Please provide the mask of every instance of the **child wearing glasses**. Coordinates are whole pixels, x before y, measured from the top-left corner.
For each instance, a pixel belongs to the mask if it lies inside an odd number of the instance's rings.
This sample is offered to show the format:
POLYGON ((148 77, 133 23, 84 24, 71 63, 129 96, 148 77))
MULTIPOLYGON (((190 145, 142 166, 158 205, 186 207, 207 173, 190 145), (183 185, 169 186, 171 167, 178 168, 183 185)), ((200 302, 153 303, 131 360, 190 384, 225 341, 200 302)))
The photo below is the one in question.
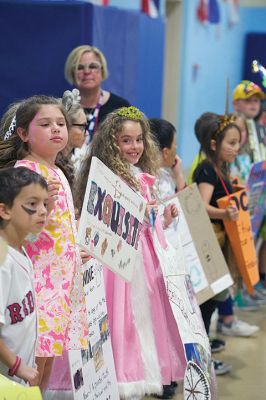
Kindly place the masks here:
POLYGON ((68 130, 68 141, 66 147, 62 151, 58 153, 56 160, 56 164, 62 169, 67 178, 71 188, 72 188, 74 179, 75 171, 79 169, 79 165, 82 160, 79 156, 79 154, 75 154, 75 149, 81 149, 85 141, 86 136, 88 127, 85 113, 80 103, 80 95, 78 89, 74 89, 71 91, 68 90, 64 92, 62 99, 62 103, 68 115, 69 122, 70 124, 68 130))
POLYGON ((37 321, 32 264, 22 244, 29 233, 39 234, 45 224, 47 216, 48 188, 46 181, 38 174, 23 167, 19 168, 8 168, 0 171, 0 237, 4 239, 8 246, 7 254, 0 267, 0 373, 19 383, 27 383, 35 386, 38 382, 38 372, 35 366, 35 347, 37 336, 37 321))

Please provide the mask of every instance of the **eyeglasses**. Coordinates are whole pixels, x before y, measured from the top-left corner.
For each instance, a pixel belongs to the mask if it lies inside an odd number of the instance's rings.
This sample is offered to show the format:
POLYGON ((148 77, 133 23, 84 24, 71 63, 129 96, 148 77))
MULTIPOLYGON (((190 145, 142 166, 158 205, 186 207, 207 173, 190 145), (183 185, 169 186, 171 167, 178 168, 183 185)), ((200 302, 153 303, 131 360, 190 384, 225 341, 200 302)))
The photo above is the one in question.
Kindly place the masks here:
POLYGON ((73 123, 72 126, 76 126, 80 128, 84 133, 86 133, 88 129, 88 124, 83 124, 73 123))
POLYGON ((78 64, 73 67, 79 72, 80 71, 84 71, 86 68, 93 71, 98 71, 102 68, 102 64, 101 63, 97 61, 94 61, 89 63, 83 64, 78 64))

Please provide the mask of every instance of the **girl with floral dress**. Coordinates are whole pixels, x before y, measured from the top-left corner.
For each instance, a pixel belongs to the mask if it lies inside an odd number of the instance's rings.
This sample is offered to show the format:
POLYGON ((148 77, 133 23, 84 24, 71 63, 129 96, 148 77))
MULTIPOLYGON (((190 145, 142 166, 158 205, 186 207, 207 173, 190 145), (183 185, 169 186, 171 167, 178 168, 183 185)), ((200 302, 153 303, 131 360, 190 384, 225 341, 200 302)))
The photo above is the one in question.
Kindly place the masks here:
POLYGON ((40 235, 27 242, 26 249, 33 264, 35 287, 38 310, 38 337, 36 351, 36 361, 40 378, 39 386, 43 391, 47 384, 51 370, 54 357, 61 355, 64 349, 78 349, 87 347, 87 329, 85 303, 82 282, 82 263, 78 248, 75 243, 76 227, 72 196, 67 180, 62 172, 55 164, 56 156, 65 146, 68 138, 67 125, 67 117, 64 109, 57 99, 45 96, 34 96, 19 103, 14 115, 14 107, 11 107, 13 115, 8 111, 1 120, 0 168, 10 165, 23 166, 35 171, 42 175, 47 180, 49 199, 48 210, 49 214, 47 223, 40 235))

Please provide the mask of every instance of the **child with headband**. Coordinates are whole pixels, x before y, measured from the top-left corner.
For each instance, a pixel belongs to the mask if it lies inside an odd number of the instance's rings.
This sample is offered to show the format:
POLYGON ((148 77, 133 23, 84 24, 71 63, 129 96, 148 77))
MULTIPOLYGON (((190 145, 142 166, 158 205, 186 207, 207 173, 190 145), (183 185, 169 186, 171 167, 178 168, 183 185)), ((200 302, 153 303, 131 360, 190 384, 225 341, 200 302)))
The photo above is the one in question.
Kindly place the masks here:
MULTIPOLYGON (((96 156, 109 168, 118 175, 132 188, 140 193, 148 202, 146 210, 146 217, 141 235, 138 255, 132 282, 128 283, 107 269, 105 271, 106 297, 113 351, 120 396, 127 399, 140 398, 147 394, 156 394, 160 396, 163 387, 163 398, 170 398, 175 394, 170 382, 183 379, 186 366, 186 362, 183 347, 167 294, 160 265, 155 251, 152 234, 154 228, 159 233, 160 241, 164 240, 161 223, 156 215, 157 211, 156 201, 151 199, 150 190, 155 180, 154 175, 159 167, 157 147, 150 134, 148 121, 136 107, 124 107, 109 114, 100 126, 92 142, 91 154, 84 160, 80 173, 76 192, 78 196, 77 203, 81 209, 85 188, 85 184, 90 168, 91 157, 96 156), (149 216, 152 216, 151 220, 153 227, 150 224, 149 216)), ((163 223, 166 227, 178 213, 175 207, 170 207, 165 214, 163 223)))
MULTIPOLYGON (((220 246, 224 249, 226 237, 223 224, 223 219, 228 219, 234 221, 238 220, 238 210, 235 206, 230 205, 225 209, 218 208, 217 204, 217 200, 227 195, 227 192, 232 193, 233 191, 229 176, 229 166, 235 159, 239 151, 241 138, 240 129, 236 123, 236 117, 225 115, 219 116, 212 119, 207 130, 201 138, 201 147, 206 157, 196 168, 193 175, 193 179, 197 184, 207 211, 219 239, 220 246)), ((209 332, 211 317, 219 303, 216 299, 211 299, 201 305, 201 309, 207 333, 209 332)), ((234 315, 231 300, 230 307, 231 309, 229 313, 227 302, 227 314, 223 316, 223 324, 225 324, 230 328, 235 329, 241 336, 241 327, 234 315)), ((224 365, 218 363, 215 367, 217 375, 230 371, 231 366, 224 365)), ((247 325, 245 337, 254 334, 259 328, 255 326, 247 325)), ((221 314, 218 318, 222 318, 221 314)))
POLYGON ((54 357, 61 355, 64 349, 75 348, 87 348, 87 330, 85 304, 82 282, 82 268, 79 250, 75 244, 76 226, 72 197, 69 185, 63 173, 55 164, 57 154, 66 146, 68 138, 68 122, 66 112, 57 99, 45 96, 33 96, 20 103, 12 119, 9 111, 1 120, 0 167, 12 164, 17 167, 24 166, 41 174, 48 181, 48 221, 38 238, 33 238, 34 242, 28 242, 26 249, 33 264, 35 287, 39 318, 38 325, 38 337, 36 349, 36 361, 40 377, 39 384, 41 390, 45 390, 51 370, 54 357))
POLYGON ((64 173, 67 178, 71 188, 71 190, 74 182, 75 170, 78 169, 76 164, 77 160, 74 156, 75 149, 80 149, 85 142, 88 127, 85 113, 80 103, 80 95, 78 89, 73 89, 72 91, 68 90, 63 93, 62 104, 66 110, 69 122, 68 135, 68 140, 67 144, 63 150, 58 153, 56 160, 56 165, 60 167, 64 173))

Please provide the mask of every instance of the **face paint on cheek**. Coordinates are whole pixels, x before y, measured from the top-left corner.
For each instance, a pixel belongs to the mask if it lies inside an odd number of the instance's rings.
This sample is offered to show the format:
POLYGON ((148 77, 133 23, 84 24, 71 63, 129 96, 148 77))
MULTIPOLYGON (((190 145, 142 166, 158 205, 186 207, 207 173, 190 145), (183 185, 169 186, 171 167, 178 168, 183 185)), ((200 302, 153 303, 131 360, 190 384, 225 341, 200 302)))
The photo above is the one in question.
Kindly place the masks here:
POLYGON ((29 215, 32 215, 36 213, 38 211, 30 209, 22 205, 21 204, 22 209, 29 215))

